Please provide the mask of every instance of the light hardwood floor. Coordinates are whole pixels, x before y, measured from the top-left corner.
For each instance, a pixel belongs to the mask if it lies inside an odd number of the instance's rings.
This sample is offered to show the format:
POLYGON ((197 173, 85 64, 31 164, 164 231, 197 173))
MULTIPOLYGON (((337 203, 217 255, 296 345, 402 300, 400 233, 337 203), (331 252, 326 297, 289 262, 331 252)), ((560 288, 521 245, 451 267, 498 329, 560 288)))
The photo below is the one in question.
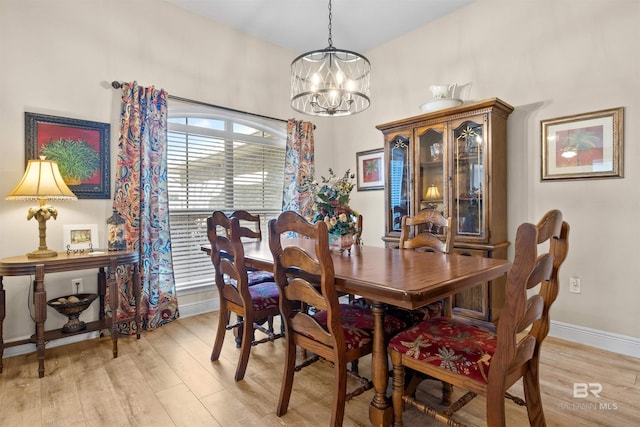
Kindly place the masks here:
MULTIPOLYGON (((284 344, 282 340, 253 347, 245 379, 237 383, 233 379, 238 352, 229 331, 220 361, 212 363, 209 359, 218 318, 215 312, 179 320, 143 335, 139 341, 130 336, 119 340, 119 357, 112 360, 110 337, 46 349, 46 376, 40 380, 37 375, 37 360, 34 353, 4 359, 4 371, 0 376, 0 426, 292 426, 299 427, 328 425, 333 380, 331 367, 325 362, 316 363, 296 374, 289 412, 279 419, 275 414, 281 379, 284 344)), ((640 426, 640 360, 550 338, 543 345, 541 380, 546 418, 548 426, 640 426), (573 383, 602 383, 600 398, 572 398, 573 383)), ((368 426, 368 407, 373 391, 369 391, 347 403, 344 426, 368 426)), ((459 419, 472 425, 484 426, 483 413, 484 398, 478 397, 460 412, 459 419)), ((507 401, 508 426, 528 426, 525 409, 507 401)), ((413 409, 406 409, 404 419, 407 426, 440 425, 413 409)), ((439 395, 439 383, 426 380, 419 389, 420 395, 439 395)), ((369 371, 371 362, 365 358, 361 363, 361 374, 369 371)), ((522 397, 522 389, 517 383, 510 391, 522 397)))

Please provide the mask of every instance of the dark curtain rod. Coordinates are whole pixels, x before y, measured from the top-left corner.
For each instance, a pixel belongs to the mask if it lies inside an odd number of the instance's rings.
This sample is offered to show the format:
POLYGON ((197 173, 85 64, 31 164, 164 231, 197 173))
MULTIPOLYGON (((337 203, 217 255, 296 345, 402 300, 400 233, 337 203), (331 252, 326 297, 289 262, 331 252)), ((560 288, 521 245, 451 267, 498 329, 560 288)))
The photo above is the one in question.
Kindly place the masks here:
MULTIPOLYGON (((169 99, 172 99, 178 101, 194 103, 200 105, 217 108, 237 113, 251 115, 267 119, 279 121, 283 122, 288 123, 288 120, 276 118, 264 115, 257 114, 244 111, 221 106, 200 101, 193 100, 186 98, 179 97, 171 95, 168 95, 169 99)), ((116 81, 112 81, 111 86, 115 89, 120 89, 124 87, 129 85, 129 83, 116 81)), ((315 130, 315 124, 314 127, 315 130)))

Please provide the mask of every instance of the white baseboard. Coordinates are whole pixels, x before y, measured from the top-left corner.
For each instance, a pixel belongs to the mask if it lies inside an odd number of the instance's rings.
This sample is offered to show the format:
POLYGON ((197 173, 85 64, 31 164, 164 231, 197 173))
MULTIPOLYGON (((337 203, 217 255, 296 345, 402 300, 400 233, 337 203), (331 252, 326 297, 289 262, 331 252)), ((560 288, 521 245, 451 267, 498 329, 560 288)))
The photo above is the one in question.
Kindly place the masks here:
POLYGON ((555 321, 551 321, 550 330, 549 335, 561 339, 590 346, 633 357, 640 358, 640 339, 632 337, 613 333, 570 324, 555 321))
POLYGON ((200 301, 192 303, 183 303, 179 304, 180 317, 188 317, 206 313, 219 310, 219 300, 217 297, 212 299, 200 301))
MULTIPOLYGON (((99 331, 94 331, 89 333, 70 336, 71 337, 57 339, 48 343, 46 347, 51 348, 64 345, 78 342, 99 337, 99 331)), ((4 349, 3 358, 32 353, 36 351, 36 344, 24 344, 4 349)), ((24 337, 22 338, 18 338, 17 340, 25 339, 29 337, 24 337)))

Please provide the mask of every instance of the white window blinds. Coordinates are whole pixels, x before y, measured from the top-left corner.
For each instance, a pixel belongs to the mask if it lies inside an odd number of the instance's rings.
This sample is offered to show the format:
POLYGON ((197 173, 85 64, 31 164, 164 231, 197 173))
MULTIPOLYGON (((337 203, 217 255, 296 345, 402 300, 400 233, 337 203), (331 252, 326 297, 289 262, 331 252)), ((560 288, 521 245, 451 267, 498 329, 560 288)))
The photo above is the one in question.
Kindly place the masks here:
POLYGON ((214 272, 211 262, 200 248, 204 244, 208 244, 206 232, 206 219, 214 210, 222 210, 228 214, 235 210, 242 209, 261 216, 263 235, 267 230, 266 222, 281 212, 283 187, 286 126, 284 122, 210 106, 170 100, 169 105, 168 144, 168 177, 170 222, 174 271, 177 290, 214 285, 214 272))

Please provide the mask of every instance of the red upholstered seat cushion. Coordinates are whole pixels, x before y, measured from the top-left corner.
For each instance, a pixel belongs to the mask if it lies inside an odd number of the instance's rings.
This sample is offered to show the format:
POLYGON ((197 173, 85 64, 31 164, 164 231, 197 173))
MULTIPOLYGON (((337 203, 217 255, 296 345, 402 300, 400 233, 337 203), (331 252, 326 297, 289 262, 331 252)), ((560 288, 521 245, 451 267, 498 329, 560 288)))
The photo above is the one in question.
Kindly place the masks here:
MULTIPOLYGON (((347 350, 362 347, 372 341, 374 325, 373 314, 370 309, 346 304, 340 304, 340 310, 342 326, 346 344, 347 350)), ((391 315, 385 315, 385 333, 391 335, 405 327, 405 323, 391 315)), ((318 311, 313 316, 319 323, 326 327, 327 323, 327 311, 318 311)))
POLYGON ((391 339, 389 348, 400 352, 409 357, 423 361, 458 374, 467 376, 483 383, 487 383, 488 374, 491 361, 496 349, 497 339, 496 334, 444 317, 427 320, 401 332, 391 339))
POLYGON ((279 300, 279 292, 277 284, 273 282, 264 282, 248 287, 253 301, 253 309, 256 311, 274 307, 278 308, 279 300))

